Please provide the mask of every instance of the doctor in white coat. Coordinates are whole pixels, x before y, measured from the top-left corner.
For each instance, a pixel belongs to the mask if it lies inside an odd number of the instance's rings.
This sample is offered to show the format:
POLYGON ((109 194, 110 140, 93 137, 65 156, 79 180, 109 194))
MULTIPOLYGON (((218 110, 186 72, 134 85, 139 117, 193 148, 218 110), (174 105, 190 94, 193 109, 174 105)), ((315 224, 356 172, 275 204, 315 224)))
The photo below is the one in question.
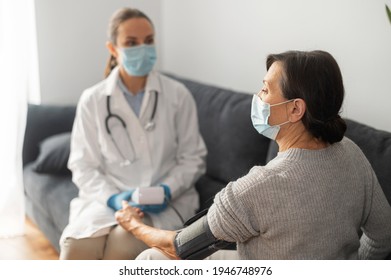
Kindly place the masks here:
POLYGON ((196 107, 191 94, 182 84, 152 70, 156 59, 153 24, 145 14, 136 9, 124 8, 116 12, 111 19, 109 29, 110 40, 107 44, 111 57, 109 64, 110 73, 105 80, 83 92, 78 105, 72 133, 71 150, 68 166, 73 175, 73 180, 79 189, 79 195, 71 202, 69 223, 62 235, 60 242, 61 250, 60 259, 133 259, 148 247, 116 224, 114 212, 121 209, 121 200, 131 200, 133 192, 136 188, 159 187, 163 189, 166 199, 161 205, 137 205, 141 210, 140 215, 144 217, 145 223, 164 229, 177 229, 183 226, 183 221, 192 216, 199 206, 199 199, 193 183, 205 172, 206 148, 199 131, 196 107))

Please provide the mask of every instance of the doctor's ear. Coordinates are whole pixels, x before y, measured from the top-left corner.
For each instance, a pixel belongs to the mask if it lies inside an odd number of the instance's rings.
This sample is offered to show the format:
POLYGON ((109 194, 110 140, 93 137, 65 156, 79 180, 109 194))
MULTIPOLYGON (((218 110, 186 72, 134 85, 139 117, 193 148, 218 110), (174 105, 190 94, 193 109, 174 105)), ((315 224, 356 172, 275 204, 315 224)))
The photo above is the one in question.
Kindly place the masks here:
POLYGON ((106 44, 106 46, 109 52, 113 57, 117 58, 118 56, 118 54, 116 48, 112 42, 111 41, 107 41, 106 44))

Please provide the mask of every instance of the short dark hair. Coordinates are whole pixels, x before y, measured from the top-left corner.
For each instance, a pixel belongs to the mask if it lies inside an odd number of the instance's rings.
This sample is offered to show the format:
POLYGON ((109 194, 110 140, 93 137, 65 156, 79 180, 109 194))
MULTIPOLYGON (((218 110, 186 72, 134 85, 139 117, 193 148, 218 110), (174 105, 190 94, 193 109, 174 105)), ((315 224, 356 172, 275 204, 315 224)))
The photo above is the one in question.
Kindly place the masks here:
POLYGON ((344 97, 344 89, 342 75, 339 67, 333 56, 327 52, 319 50, 306 52, 300 51, 290 51, 279 54, 272 54, 267 57, 267 71, 274 62, 280 62, 283 70, 280 86, 284 97, 289 100, 297 98, 303 99, 306 104, 306 111, 303 117, 302 121, 306 129, 315 137, 330 144, 341 141, 346 131, 346 122, 340 117, 340 112, 344 97))

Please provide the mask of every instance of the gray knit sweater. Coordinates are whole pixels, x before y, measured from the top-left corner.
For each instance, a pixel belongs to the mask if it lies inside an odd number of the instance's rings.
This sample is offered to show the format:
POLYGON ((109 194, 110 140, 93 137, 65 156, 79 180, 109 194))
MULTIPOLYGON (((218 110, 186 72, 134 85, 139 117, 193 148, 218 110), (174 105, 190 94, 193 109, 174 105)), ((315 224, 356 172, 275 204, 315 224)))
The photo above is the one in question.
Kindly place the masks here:
POLYGON ((391 250, 391 208, 383 193, 371 166, 360 149, 350 140, 345 137, 342 141, 321 150, 292 149, 278 153, 277 157, 266 165, 252 168, 248 174, 234 182, 229 183, 215 198, 214 203, 209 210, 207 217, 212 232, 216 238, 237 243, 238 252, 241 259, 373 259, 384 258, 391 250), (360 228, 364 233, 360 240, 360 228))

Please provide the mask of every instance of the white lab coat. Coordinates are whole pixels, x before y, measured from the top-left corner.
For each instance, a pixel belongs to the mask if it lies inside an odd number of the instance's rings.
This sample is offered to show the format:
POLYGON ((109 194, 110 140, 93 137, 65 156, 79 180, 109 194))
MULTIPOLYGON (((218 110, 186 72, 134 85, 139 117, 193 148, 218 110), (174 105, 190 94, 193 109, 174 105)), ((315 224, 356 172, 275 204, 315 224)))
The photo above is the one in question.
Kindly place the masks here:
MULTIPOLYGON (((110 196, 130 188, 155 186, 162 182, 170 187, 173 205, 181 214, 185 220, 192 216, 199 205, 199 199, 194 186, 195 181, 205 172, 206 147, 199 132, 198 119, 195 103, 191 94, 181 83, 152 71, 148 77, 139 117, 135 115, 118 86, 119 72, 116 67, 107 79, 83 92, 78 105, 72 133, 71 150, 68 166, 73 175, 73 180, 79 189, 79 196, 71 201, 69 223, 62 234, 60 245, 67 237, 80 238, 104 235, 108 233, 111 226, 115 225, 114 211, 107 206, 107 201, 110 196), (122 166, 123 160, 106 130, 105 119, 108 114, 107 107, 107 95, 111 95, 111 112, 119 116, 126 122, 128 134, 134 147, 136 160, 131 165, 122 166), (154 121, 156 127, 151 131, 145 131, 145 125, 151 118, 154 102, 154 89, 159 93, 154 121)), ((182 226, 182 222, 170 206, 160 214, 150 214, 154 226, 165 229, 176 229, 182 226)), ((119 122, 110 122, 110 127, 117 142, 125 148, 123 153, 131 156, 131 150, 124 129, 118 129, 119 122)))

